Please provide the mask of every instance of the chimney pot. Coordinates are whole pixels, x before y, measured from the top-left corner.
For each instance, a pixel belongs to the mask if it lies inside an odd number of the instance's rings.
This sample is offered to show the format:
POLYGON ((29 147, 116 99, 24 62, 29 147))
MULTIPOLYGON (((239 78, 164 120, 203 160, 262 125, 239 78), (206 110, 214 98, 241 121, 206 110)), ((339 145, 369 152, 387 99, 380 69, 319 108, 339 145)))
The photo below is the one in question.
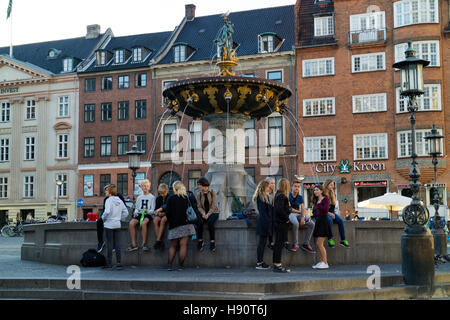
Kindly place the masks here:
POLYGON ((89 25, 87 26, 87 30, 86 39, 93 39, 97 38, 100 34, 100 25, 96 24, 92 24, 94 25, 89 25))
POLYGON ((188 21, 192 21, 195 17, 195 12, 196 6, 193 4, 186 4, 185 7, 185 16, 188 21))

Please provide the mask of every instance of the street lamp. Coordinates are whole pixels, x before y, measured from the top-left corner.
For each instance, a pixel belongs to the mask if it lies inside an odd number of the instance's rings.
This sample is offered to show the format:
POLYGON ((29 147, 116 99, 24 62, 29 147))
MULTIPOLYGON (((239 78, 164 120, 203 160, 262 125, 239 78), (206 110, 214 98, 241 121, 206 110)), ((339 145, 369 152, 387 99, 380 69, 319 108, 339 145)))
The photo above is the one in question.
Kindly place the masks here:
POLYGON ((134 192, 135 184, 136 172, 140 167, 140 156, 145 153, 144 152, 139 150, 136 143, 134 143, 131 150, 125 153, 129 156, 128 168, 132 170, 133 184, 133 192, 132 190, 133 196, 133 202, 135 201, 135 197, 134 192))
POLYGON ((58 220, 60 216, 59 213, 59 201, 60 189, 63 183, 64 182, 59 179, 56 179, 55 181, 57 188, 56 206, 56 216, 58 220))
POLYGON ((408 97, 408 110, 410 114, 411 130, 412 154, 411 153, 412 162, 409 174, 411 180, 409 184, 412 192, 412 199, 411 204, 405 207, 402 212, 402 218, 406 225, 402 238, 401 244, 402 256, 402 272, 405 284, 410 285, 426 285, 431 289, 434 284, 434 267, 433 238, 430 230, 425 227, 429 219, 429 214, 428 210, 421 202, 418 197, 420 182, 420 171, 417 163, 415 125, 416 120, 415 113, 418 109, 417 105, 416 96, 424 94, 423 75, 423 68, 429 64, 429 61, 424 60, 417 58, 409 40, 407 49, 405 52, 405 59, 392 65, 400 71, 400 95, 403 97, 408 97))
POLYGON ((441 140, 444 137, 439 133, 434 123, 430 134, 423 139, 429 140, 429 155, 432 156, 432 163, 434 167, 434 179, 433 198, 432 202, 435 209, 434 226, 432 232, 434 239, 434 252, 438 257, 442 257, 447 255, 447 239, 446 234, 441 225, 441 218, 438 211, 439 209, 439 195, 437 183, 437 166, 438 162, 437 157, 442 154, 441 145, 441 140))

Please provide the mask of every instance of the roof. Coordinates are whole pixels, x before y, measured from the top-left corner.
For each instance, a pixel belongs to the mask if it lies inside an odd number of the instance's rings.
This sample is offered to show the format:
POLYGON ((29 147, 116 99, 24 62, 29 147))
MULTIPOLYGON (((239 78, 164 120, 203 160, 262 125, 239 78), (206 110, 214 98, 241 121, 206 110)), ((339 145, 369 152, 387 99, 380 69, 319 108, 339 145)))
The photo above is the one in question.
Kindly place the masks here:
MULTIPOLYGON (((295 22, 294 11, 294 5, 283 6, 236 12, 231 12, 228 16, 234 27, 233 41, 239 45, 236 52, 237 56, 251 55, 258 53, 258 35, 263 34, 275 33, 280 38, 285 40, 277 52, 284 51, 290 51, 294 45, 295 33, 294 26, 295 22)), ((175 40, 175 43, 186 43, 195 50, 189 61, 212 60, 217 51, 214 41, 219 31, 224 24, 222 14, 217 14, 208 16, 196 17, 191 21, 187 21, 179 35, 175 40)), ((172 49, 159 63, 164 64, 172 63, 175 60, 172 49)))
MULTIPOLYGON (((79 62, 87 58, 104 34, 100 34, 96 39, 87 39, 83 37, 28 44, 18 45, 13 45, 13 59, 37 66, 54 74, 60 74, 63 70, 63 64, 62 60, 66 57, 72 57, 78 59, 79 62), (52 59, 47 56, 50 49, 54 49, 59 53, 56 58, 52 59)), ((2 47, 0 50, 0 54, 7 55, 9 56, 9 47, 2 47)), ((75 68, 77 63, 73 64, 75 68)))

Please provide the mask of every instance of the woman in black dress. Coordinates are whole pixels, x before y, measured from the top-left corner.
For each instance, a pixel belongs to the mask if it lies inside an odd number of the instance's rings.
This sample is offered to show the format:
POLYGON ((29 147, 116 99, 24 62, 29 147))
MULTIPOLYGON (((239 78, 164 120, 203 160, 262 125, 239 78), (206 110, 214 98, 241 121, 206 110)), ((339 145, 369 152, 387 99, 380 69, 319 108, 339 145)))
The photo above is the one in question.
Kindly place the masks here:
POLYGON ((263 260, 265 246, 268 239, 272 237, 273 223, 273 207, 269 199, 270 187, 268 181, 263 180, 259 183, 257 188, 253 197, 253 201, 256 202, 257 207, 258 211, 257 226, 257 232, 259 239, 257 250, 257 260, 256 269, 262 270, 270 268, 269 265, 265 264, 263 260))
POLYGON ((283 273, 290 272, 290 269, 282 266, 281 261, 282 248, 287 240, 288 229, 290 209, 289 200, 290 182, 284 178, 279 181, 277 188, 277 191, 275 195, 274 202, 274 217, 276 237, 273 255, 273 272, 281 272, 283 273))
POLYGON ((313 235, 316 239, 316 243, 319 253, 319 262, 312 268, 319 269, 328 269, 327 256, 326 250, 324 246, 324 243, 327 239, 332 237, 332 233, 328 219, 328 214, 329 210, 330 202, 328 198, 324 193, 323 187, 317 184, 314 189, 314 193, 313 202, 315 214, 315 227, 313 235))

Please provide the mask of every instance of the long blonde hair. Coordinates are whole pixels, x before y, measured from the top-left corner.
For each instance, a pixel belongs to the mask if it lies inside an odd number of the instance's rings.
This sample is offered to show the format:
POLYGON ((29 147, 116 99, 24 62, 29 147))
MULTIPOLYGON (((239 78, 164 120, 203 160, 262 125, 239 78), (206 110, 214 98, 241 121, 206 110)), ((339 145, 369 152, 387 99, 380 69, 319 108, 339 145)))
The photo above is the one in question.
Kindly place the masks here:
POLYGON ((323 190, 324 196, 326 196, 329 198, 331 206, 332 205, 336 205, 336 199, 335 195, 334 190, 329 190, 328 187, 334 181, 330 179, 327 179, 323 185, 323 190))
POLYGON ((187 195, 186 187, 184 185, 181 181, 175 181, 173 184, 173 190, 175 195, 182 197, 186 197, 187 195))
POLYGON ((277 192, 281 192, 287 197, 289 197, 290 187, 290 183, 288 179, 284 178, 282 178, 278 183, 277 188, 277 192))
POLYGON ((265 190, 269 184, 269 182, 265 180, 262 180, 258 185, 256 189, 252 198, 253 201, 256 202, 259 195, 261 198, 265 203, 270 203, 268 195, 265 191, 265 190))

